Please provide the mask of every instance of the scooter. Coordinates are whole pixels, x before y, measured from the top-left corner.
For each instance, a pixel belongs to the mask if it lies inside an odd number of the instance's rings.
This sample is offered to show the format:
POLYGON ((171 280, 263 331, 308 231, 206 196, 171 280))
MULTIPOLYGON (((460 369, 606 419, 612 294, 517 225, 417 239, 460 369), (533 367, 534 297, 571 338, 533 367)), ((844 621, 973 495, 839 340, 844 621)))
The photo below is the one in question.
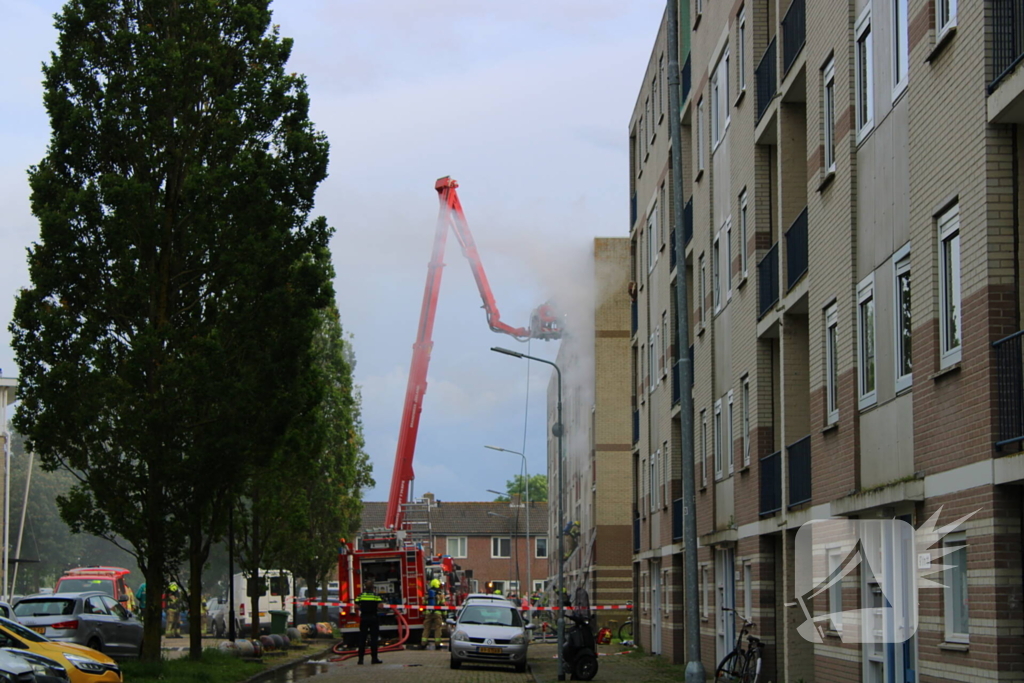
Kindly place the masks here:
POLYGON ((596 676, 598 669, 598 660, 595 645, 595 637, 588 619, 572 614, 565 614, 566 618, 573 622, 574 626, 567 631, 563 645, 563 655, 565 663, 572 680, 590 681, 596 676))

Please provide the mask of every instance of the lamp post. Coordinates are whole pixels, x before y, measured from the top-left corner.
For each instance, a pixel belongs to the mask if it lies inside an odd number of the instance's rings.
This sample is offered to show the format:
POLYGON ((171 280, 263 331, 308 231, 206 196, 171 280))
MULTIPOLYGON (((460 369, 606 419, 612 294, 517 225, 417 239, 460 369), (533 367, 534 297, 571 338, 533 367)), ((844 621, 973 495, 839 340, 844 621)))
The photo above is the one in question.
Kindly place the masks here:
MULTIPOLYGON (((515 531, 513 527, 514 518, 508 515, 504 515, 493 511, 487 511, 488 516, 503 518, 509 520, 509 528, 511 529, 512 537, 510 545, 513 547, 515 546, 515 531)), ((509 586, 506 587, 505 595, 506 599, 511 593, 510 586, 514 572, 513 568, 514 560, 512 553, 510 553, 509 576, 509 586)))
MULTIPOLYGON (((557 376, 557 394, 556 421, 552 428, 552 434, 558 439, 558 461, 557 465, 558 489, 558 575, 557 602, 562 603, 564 592, 564 536, 562 532, 564 524, 563 451, 563 441, 564 427, 562 421, 562 374, 560 368, 555 362, 500 347, 491 347, 493 351, 521 359, 528 359, 549 365, 554 368, 557 376)), ((564 616, 564 609, 559 609, 557 623, 557 652, 559 663, 558 681, 565 681, 565 665, 563 647, 565 621, 564 616)), ((565 606, 560 603, 559 607, 565 606)))
MULTIPOLYGON (((527 575, 527 591, 526 593, 528 601, 532 593, 532 573, 531 568, 533 556, 530 546, 530 509, 529 478, 527 458, 523 453, 499 447, 489 445, 485 445, 485 448, 497 451, 518 455, 523 458, 523 469, 525 474, 526 516, 526 530, 525 534, 527 575)), ((522 587, 520 587, 520 594, 522 594, 522 587)))

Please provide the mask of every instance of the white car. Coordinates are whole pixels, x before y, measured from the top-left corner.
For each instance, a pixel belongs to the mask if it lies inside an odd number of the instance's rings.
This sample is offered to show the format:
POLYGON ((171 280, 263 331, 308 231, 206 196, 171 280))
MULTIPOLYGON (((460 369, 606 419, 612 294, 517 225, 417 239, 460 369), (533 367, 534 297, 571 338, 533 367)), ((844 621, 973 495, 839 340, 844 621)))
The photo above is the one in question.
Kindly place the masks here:
POLYGON ((507 599, 502 602, 478 600, 470 604, 464 604, 457 618, 446 621, 452 632, 450 639, 450 668, 459 669, 463 663, 512 665, 518 673, 526 670, 529 639, 527 631, 533 628, 533 624, 525 624, 518 610, 507 599))

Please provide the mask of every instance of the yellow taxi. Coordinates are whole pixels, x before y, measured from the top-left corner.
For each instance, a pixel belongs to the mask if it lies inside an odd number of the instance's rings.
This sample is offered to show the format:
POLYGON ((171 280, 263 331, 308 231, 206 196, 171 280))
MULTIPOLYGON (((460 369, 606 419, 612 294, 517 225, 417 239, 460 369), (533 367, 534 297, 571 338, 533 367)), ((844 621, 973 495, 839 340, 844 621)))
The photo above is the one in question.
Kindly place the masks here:
POLYGON ((52 641, 22 625, 4 618, 0 618, 0 647, 23 649, 56 660, 64 666, 72 683, 119 683, 123 680, 120 668, 114 660, 98 651, 77 644, 52 641))

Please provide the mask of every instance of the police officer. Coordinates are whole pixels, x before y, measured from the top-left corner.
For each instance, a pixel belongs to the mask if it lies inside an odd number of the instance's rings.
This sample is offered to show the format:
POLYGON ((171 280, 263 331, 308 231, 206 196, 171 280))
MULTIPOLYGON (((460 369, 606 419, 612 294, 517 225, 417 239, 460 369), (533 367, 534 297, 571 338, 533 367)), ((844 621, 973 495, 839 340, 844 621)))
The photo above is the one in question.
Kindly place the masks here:
POLYGON ((379 608, 383 603, 381 598, 373 592, 374 584, 372 580, 367 580, 363 586, 363 593, 357 597, 356 604, 360 611, 360 626, 359 643, 357 664, 362 665, 368 637, 371 653, 371 664, 377 664, 382 663, 378 656, 378 649, 380 629, 379 616, 379 608))
POLYGON ((428 610, 425 615, 424 622, 424 639, 425 647, 429 649, 432 640, 436 650, 440 650, 440 646, 442 626, 442 616, 440 611, 432 608, 444 604, 444 597, 439 579, 435 578, 431 580, 427 596, 428 610))

